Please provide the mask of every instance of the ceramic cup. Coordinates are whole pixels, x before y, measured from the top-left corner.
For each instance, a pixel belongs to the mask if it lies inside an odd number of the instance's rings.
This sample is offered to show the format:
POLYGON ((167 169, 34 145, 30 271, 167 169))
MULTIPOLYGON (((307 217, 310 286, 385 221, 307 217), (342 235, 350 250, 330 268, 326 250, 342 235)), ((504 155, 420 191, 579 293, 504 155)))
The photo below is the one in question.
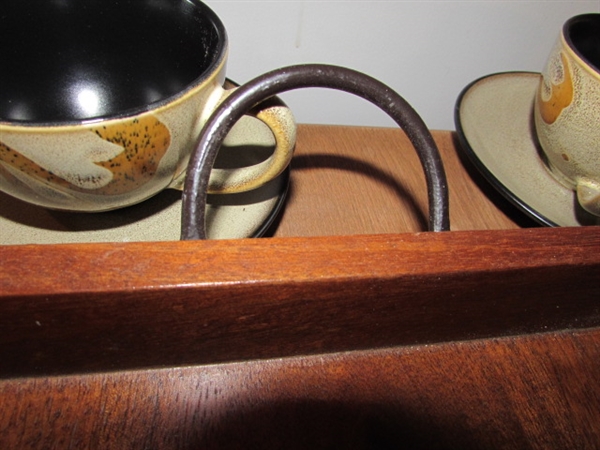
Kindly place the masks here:
POLYGON ((556 44, 553 48, 544 71, 536 98, 534 112, 536 132, 549 170, 560 182, 576 191, 578 201, 582 208, 596 216, 600 216, 600 14, 587 14, 571 18, 565 23, 556 44))
MULTIPOLYGON (((195 0, 141 0, 137 1, 99 0, 68 0, 37 2, 35 8, 21 0, 5 0, 2 5, 0 28, 6 39, 0 40, 2 67, 0 78, 0 190, 24 201, 49 208, 76 211, 105 211, 138 203, 169 187, 182 187, 188 161, 204 124, 212 112, 231 92, 223 88, 228 48, 226 32, 219 18, 202 2, 195 0)), ((275 150, 265 160, 247 167, 213 170, 209 182, 210 193, 229 193, 247 191, 261 186, 284 171, 292 158, 296 129, 292 114, 283 104, 272 103, 255 111, 256 117, 270 128, 274 136, 275 150)), ((253 134, 251 125, 245 133, 253 134)))

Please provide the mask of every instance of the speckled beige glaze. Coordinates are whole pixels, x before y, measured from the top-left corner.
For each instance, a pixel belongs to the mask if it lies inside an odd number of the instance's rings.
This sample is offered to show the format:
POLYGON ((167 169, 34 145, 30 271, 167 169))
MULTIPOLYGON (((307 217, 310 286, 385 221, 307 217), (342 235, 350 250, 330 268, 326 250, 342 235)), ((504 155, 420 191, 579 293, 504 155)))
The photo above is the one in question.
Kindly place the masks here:
MULTIPOLYGON (((151 241, 180 240, 182 207, 181 193, 171 190, 165 190, 143 203, 114 211, 91 214, 53 211, 20 201, 0 192, 0 245, 52 244, 73 243, 151 241)), ((285 196, 287 185, 287 177, 283 175, 252 191, 230 195, 209 195, 206 221, 208 237, 212 239, 236 239, 253 237, 261 233, 263 229, 275 216, 285 196)), ((235 125, 226 142, 234 151, 238 145, 248 145, 262 155, 265 151, 272 151, 274 143, 273 135, 269 129, 255 118, 245 116, 235 125), (254 130, 261 130, 248 139, 244 132, 250 127, 254 130)))
MULTIPOLYGON (((131 116, 77 124, 28 126, 0 122, 0 190, 27 202, 50 208, 77 211, 104 211, 128 206, 142 201, 169 187, 180 187, 191 152, 202 128, 210 114, 227 93, 222 87, 225 80, 225 57, 209 77, 179 97, 154 109, 131 116)), ((273 107, 260 113, 258 118, 268 125, 275 137, 276 147, 272 156, 262 163, 251 167, 218 171, 211 177, 209 189, 212 193, 232 193, 254 189, 273 179, 283 172, 292 158, 296 129, 292 113, 286 107, 273 107)), ((254 128, 246 127, 246 138, 253 140, 254 128)))
POLYGON ((562 33, 549 57, 536 97, 535 106, 535 123, 537 135, 546 157, 550 171, 561 183, 577 192, 578 201, 584 209, 595 215, 600 216, 600 73, 584 61, 570 48, 562 33))
POLYGON ((539 154, 539 147, 533 125, 533 107, 541 76, 535 73, 516 73, 491 74, 474 83, 465 93, 460 104, 459 115, 462 132, 475 156, 487 170, 495 185, 501 185, 502 191, 510 193, 510 197, 518 199, 518 204, 525 205, 525 209, 545 218, 560 226, 600 225, 600 218, 578 211, 573 190, 558 182, 548 169, 539 154))
MULTIPOLYGON (((209 188, 209 193, 232 193, 249 191, 258 187, 281 174, 289 164, 296 139, 296 125, 289 109, 284 106, 273 106, 260 111, 255 117, 267 124, 273 133, 276 149, 282 149, 282 151, 276 151, 266 160, 257 164, 239 169, 225 170, 213 170, 210 181, 209 188)), ((245 136, 253 136, 261 131, 255 127, 251 128, 246 127, 245 136)))

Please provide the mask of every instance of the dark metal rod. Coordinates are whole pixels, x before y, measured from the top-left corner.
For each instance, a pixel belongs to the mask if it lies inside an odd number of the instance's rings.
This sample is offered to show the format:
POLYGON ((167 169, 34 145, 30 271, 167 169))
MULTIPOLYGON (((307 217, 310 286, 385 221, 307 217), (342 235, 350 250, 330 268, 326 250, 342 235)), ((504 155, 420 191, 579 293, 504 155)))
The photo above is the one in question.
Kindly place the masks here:
POLYGON ((389 115, 405 132, 416 150, 425 174, 428 192, 429 210, 429 231, 445 231, 450 230, 447 180, 439 152, 431 134, 421 118, 405 99, 383 83, 362 73, 343 67, 318 64, 309 64, 281 68, 260 76, 241 86, 224 101, 213 113, 203 128, 194 152, 191 157, 187 172, 183 195, 181 240, 206 239, 205 215, 209 177, 221 144, 235 123, 252 108, 262 101, 287 91, 302 88, 330 88, 354 94, 373 103, 389 115))

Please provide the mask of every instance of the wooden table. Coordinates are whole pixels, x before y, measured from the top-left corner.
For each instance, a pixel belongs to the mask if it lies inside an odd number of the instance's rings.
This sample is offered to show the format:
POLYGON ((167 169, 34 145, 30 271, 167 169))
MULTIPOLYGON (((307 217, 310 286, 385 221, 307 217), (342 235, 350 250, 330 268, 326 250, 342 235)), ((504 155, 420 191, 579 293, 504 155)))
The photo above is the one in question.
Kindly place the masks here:
POLYGON ((300 129, 289 197, 284 211, 265 239, 230 241, 5 246, 0 251, 0 448, 365 448, 600 448, 600 234, 597 227, 551 229, 538 227, 493 192, 458 158, 456 138, 451 132, 434 132, 449 177, 452 233, 425 233, 425 184, 415 153, 400 130, 302 125, 300 129))

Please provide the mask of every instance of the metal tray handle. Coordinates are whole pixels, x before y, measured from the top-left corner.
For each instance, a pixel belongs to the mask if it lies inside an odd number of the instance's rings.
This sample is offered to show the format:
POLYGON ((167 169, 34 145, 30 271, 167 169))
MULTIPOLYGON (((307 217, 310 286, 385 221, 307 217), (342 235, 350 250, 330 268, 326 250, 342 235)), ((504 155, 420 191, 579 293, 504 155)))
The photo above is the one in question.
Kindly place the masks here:
POLYGON ((236 122, 251 109, 262 101, 284 92, 301 88, 329 88, 351 93, 371 102, 389 115, 406 133, 418 155, 425 174, 428 192, 429 212, 429 230, 436 232, 450 230, 447 180, 442 161, 432 136, 422 119, 403 97, 381 82, 365 74, 343 67, 318 64, 308 64, 280 68, 260 76, 243 85, 226 99, 213 113, 204 127, 190 161, 187 171, 183 194, 181 240, 206 239, 205 214, 207 198, 208 180, 219 149, 226 136, 236 122))

